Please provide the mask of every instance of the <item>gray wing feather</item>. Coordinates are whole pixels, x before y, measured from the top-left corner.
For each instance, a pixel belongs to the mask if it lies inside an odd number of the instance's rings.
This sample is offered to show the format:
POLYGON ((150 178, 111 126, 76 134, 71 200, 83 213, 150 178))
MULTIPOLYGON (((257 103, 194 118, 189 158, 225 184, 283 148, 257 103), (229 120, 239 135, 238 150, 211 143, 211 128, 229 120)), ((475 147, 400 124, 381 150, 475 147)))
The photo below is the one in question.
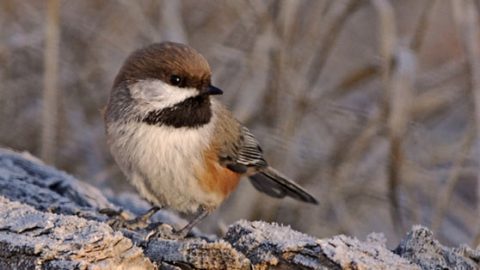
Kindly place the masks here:
POLYGON ((250 180, 252 184, 256 189, 273 197, 280 198, 287 196, 304 202, 316 204, 317 200, 305 190, 269 166, 263 157, 263 152, 258 142, 250 131, 246 127, 240 126, 240 138, 237 145, 231 148, 233 151, 228 155, 221 157, 223 161, 224 166, 233 171, 242 174, 246 173, 250 176, 250 180))
POLYGON ((310 194, 303 188, 274 169, 269 167, 252 176, 250 176, 250 180, 254 187, 260 191, 265 193, 273 197, 280 198, 287 196, 291 197, 294 199, 305 202, 315 204, 319 204, 315 197, 310 194))
POLYGON ((235 161, 240 164, 249 167, 264 167, 268 166, 267 162, 264 159, 262 150, 258 142, 250 131, 246 127, 242 127, 241 131, 242 137, 242 144, 238 151, 237 156, 235 161))

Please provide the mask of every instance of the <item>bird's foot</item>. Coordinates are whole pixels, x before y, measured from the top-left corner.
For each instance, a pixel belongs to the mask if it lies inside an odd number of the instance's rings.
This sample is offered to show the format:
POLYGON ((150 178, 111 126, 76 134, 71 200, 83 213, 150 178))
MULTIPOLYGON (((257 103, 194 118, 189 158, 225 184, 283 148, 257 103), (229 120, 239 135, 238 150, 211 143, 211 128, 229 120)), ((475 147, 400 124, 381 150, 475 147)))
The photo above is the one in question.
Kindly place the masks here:
POLYGON ((169 239, 183 239, 188 236, 196 224, 197 224, 207 216, 209 212, 205 208, 200 208, 198 213, 193 220, 192 220, 186 225, 182 228, 178 230, 174 229, 171 225, 160 223, 156 225, 154 224, 151 225, 156 227, 150 227, 153 229, 147 236, 147 241, 153 237, 157 237, 169 239), (164 226, 166 225, 169 227, 164 226))
POLYGON ((148 221, 153 214, 154 214, 160 209, 157 207, 153 207, 144 214, 133 219, 129 219, 129 216, 127 212, 123 210, 116 210, 108 208, 102 209, 101 208, 100 213, 107 215, 110 219, 106 222, 115 230, 126 229, 134 231, 147 228, 149 226, 148 221))
POLYGON ((165 223, 157 222, 159 223, 152 223, 146 228, 149 232, 146 236, 145 240, 148 241, 152 239, 159 238, 164 239, 175 240, 179 240, 183 239, 187 237, 190 230, 186 230, 183 228, 179 230, 178 230, 174 228, 170 225, 165 223))
POLYGON ((100 213, 105 215, 108 216, 107 224, 115 230, 118 230, 126 227, 126 225, 129 220, 129 216, 127 212, 121 209, 120 210, 116 210, 111 208, 104 208, 99 210, 100 213))

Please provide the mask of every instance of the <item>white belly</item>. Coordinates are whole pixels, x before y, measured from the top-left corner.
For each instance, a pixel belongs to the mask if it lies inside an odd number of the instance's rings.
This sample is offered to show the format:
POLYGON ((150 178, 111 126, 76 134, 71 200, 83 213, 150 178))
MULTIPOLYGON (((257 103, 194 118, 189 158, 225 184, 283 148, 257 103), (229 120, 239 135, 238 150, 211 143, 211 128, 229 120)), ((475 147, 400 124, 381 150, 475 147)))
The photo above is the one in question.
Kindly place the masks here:
POLYGON ((214 208, 220 204, 223 198, 218 194, 206 193, 199 185, 195 170, 204 166, 203 153, 208 148, 214 127, 214 120, 211 123, 199 128, 190 129, 148 125, 143 123, 134 123, 135 128, 123 129, 123 133, 118 131, 113 134, 110 126, 108 129, 112 153, 122 169, 131 182, 146 199, 159 206, 167 206, 181 212, 195 212, 199 206, 214 208), (129 155, 119 155, 119 150, 123 153, 129 153, 129 155))

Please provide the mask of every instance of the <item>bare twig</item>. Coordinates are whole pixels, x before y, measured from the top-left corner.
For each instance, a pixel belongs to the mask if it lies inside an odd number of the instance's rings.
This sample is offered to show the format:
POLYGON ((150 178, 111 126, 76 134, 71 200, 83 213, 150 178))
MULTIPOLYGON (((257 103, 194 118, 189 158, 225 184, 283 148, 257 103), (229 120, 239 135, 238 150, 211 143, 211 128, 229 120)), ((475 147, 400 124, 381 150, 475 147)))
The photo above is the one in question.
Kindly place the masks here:
MULTIPOLYGON (((400 112, 399 108, 395 114, 390 113, 390 107, 395 100, 392 97, 392 90, 391 80, 392 66, 394 58, 394 53, 396 42, 396 31, 394 11, 389 0, 372 0, 372 3, 379 15, 379 39, 381 60, 381 75, 385 93, 381 110, 388 115, 390 115, 389 125, 390 141, 390 149, 388 166, 389 184, 389 197, 391 205, 392 222, 395 226, 401 224, 401 217, 399 211, 399 196, 398 191, 400 167, 402 160, 402 154, 400 145, 403 132, 403 127, 396 128, 395 122, 403 122, 401 116, 397 116, 400 112)), ((397 230, 400 227, 396 226, 397 230)))
POLYGON ((408 49, 401 49, 398 54, 396 67, 392 75, 390 86, 389 100, 390 108, 388 124, 388 133, 390 140, 390 158, 388 166, 389 172, 389 187, 390 197, 393 209, 393 214, 395 214, 397 220, 401 222, 401 218, 399 200, 399 186, 402 179, 402 172, 404 164, 404 158, 403 141, 408 128, 408 123, 410 119, 410 110, 413 94, 413 86, 415 78, 416 60, 413 52, 408 49))
POLYGON ((417 96, 413 104, 410 112, 412 121, 417 121, 431 118, 436 116, 439 112, 444 111, 449 108, 450 105, 456 101, 462 98, 465 93, 464 86, 456 86, 443 89, 439 89, 435 88, 417 96))
MULTIPOLYGON (((382 73, 382 80, 384 84, 385 89, 388 93, 392 64, 394 59, 394 54, 396 42, 396 32, 395 17, 393 8, 389 0, 372 0, 372 3, 378 13, 379 17, 379 39, 382 73)), ((386 98, 389 96, 385 96, 386 98)))
MULTIPOLYGON (((468 70, 471 95, 473 96, 476 133, 477 142, 480 138, 480 42, 478 13, 474 3, 472 0, 464 0, 460 1, 451 1, 453 11, 454 19, 461 37, 461 41, 466 55, 468 70)), ((480 175, 477 175, 477 209, 480 216, 480 175)), ((474 242, 474 246, 476 246, 480 239, 480 229, 478 229, 474 242)), ((480 223, 476 226, 480 228, 480 223)), ((480 158, 476 157, 478 161, 480 158)))
POLYGON ((59 92, 57 84, 58 78, 58 60, 59 28, 59 13, 60 5, 59 0, 49 0, 47 6, 47 12, 46 16, 47 20, 46 25, 45 41, 46 41, 44 56, 45 61, 44 64, 44 86, 43 97, 42 120, 41 155, 42 159, 47 162, 52 164, 55 163, 55 157, 57 129, 58 96, 59 92))
POLYGON ((450 171, 450 174, 444 186, 439 191, 436 199, 431 226, 432 231, 437 231, 441 224, 445 216, 445 213, 450 202, 452 198, 454 189, 459 180, 463 165, 469 153, 475 138, 475 133, 473 129, 469 129, 464 135, 462 142, 462 147, 461 151, 458 155, 450 171))
POLYGON ((168 1, 163 1, 162 6, 162 24, 161 22, 163 32, 162 32, 164 40, 169 40, 183 43, 187 43, 188 39, 184 24, 182 18, 183 18, 182 13, 182 1, 170 1, 166 0, 168 1))
POLYGON ((338 16, 335 22, 330 25, 326 32, 325 38, 323 39, 318 52, 312 61, 307 74, 306 78, 309 83, 309 88, 310 88, 318 84, 318 81, 320 77, 319 75, 322 71, 327 59, 330 52, 347 20, 362 5, 364 1, 360 0, 351 0, 346 6, 338 16))
POLYGON ((131 16, 132 24, 133 28, 143 35, 147 40, 152 41, 160 41, 160 31, 158 30, 158 26, 151 23, 146 16, 145 12, 142 8, 142 6, 135 2, 123 0, 118 1, 118 3, 123 6, 129 11, 124 14, 131 16))
POLYGON ((410 47, 413 51, 418 52, 421 47, 423 43, 426 32, 426 30, 428 27, 428 21, 431 15, 434 6, 436 2, 436 0, 430 0, 426 1, 425 6, 420 16, 416 30, 410 44, 410 47))
MULTIPOLYGON (((336 14, 333 22, 329 25, 325 26, 325 34, 321 40, 317 41, 319 49, 310 62, 306 71, 305 77, 303 85, 298 85, 293 93, 295 96, 295 103, 291 112, 286 115, 283 127, 285 138, 291 138, 294 134, 295 126, 298 126, 301 122, 302 117, 308 109, 313 104, 309 102, 312 96, 310 92, 318 83, 325 64, 338 37, 341 31, 352 14, 360 8, 364 1, 358 0, 352 0, 336 14)), ((331 4, 332 8, 335 7, 335 4, 331 4)), ((339 6, 343 6, 343 4, 339 4, 339 6)))

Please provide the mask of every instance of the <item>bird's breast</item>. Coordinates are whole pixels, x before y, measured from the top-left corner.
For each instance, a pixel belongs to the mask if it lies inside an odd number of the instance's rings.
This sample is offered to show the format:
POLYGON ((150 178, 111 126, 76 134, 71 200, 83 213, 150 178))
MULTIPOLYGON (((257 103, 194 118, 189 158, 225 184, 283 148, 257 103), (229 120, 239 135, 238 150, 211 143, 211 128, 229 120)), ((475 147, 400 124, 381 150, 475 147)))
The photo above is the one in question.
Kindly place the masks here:
POLYGON ((157 205, 168 206, 181 212, 195 212, 200 206, 212 209, 216 208, 235 187, 238 182, 239 176, 218 164, 218 156, 211 146, 212 138, 216 129, 213 122, 198 128, 177 128, 165 126, 156 126, 138 122, 135 127, 130 127, 126 129, 114 128, 109 130, 110 145, 118 163, 126 173, 128 178, 141 194, 145 198, 157 205))

